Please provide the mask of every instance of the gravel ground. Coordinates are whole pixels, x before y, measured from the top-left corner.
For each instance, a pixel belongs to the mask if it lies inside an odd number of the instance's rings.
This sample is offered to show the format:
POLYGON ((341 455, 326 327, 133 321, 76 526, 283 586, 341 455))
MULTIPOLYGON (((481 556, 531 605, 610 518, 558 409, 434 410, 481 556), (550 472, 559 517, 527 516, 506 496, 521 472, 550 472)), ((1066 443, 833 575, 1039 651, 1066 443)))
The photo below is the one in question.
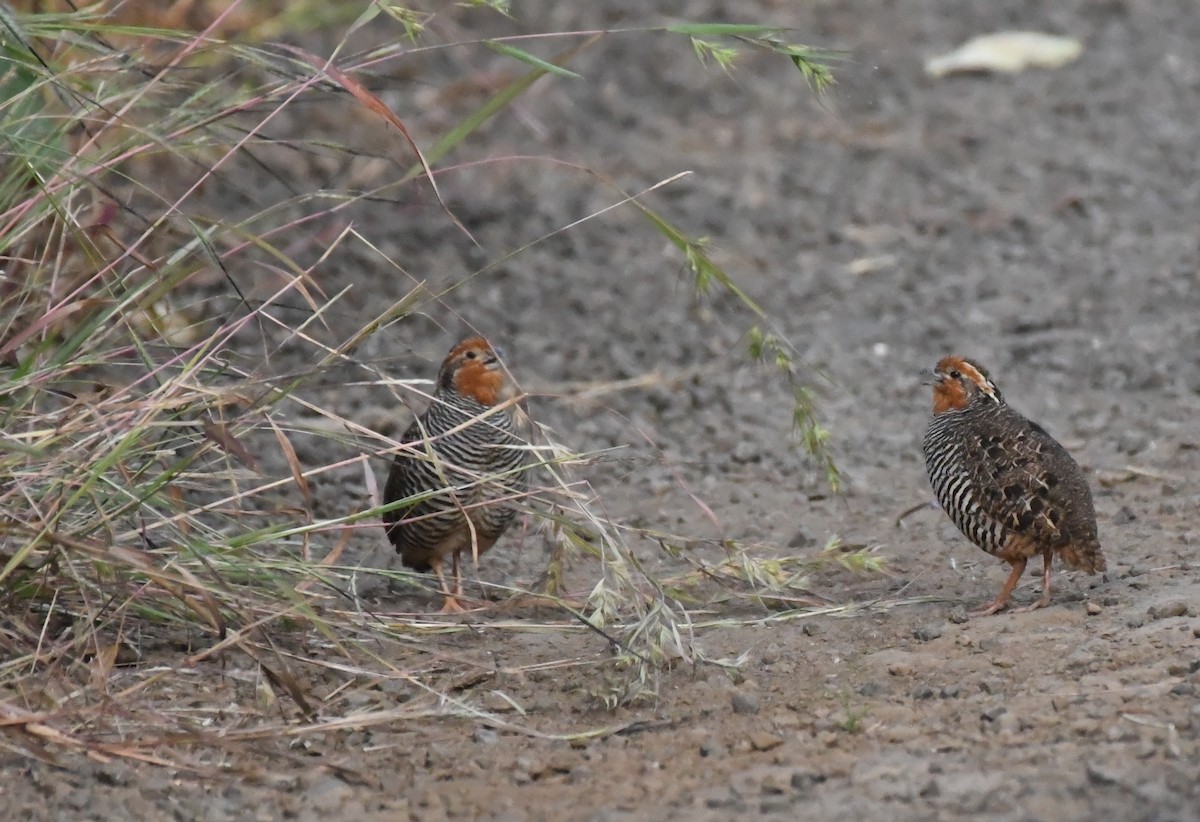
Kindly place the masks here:
MULTIPOLYGON (((575 449, 628 447, 594 469, 590 478, 612 516, 706 538, 728 536, 774 551, 817 550, 829 535, 881 547, 886 575, 822 574, 822 592, 837 601, 923 599, 919 604, 703 632, 698 642, 710 658, 749 651, 740 683, 712 669, 670 671, 656 703, 606 714, 589 706, 585 672, 507 673, 535 662, 597 653, 596 637, 481 630, 446 642, 462 654, 495 654, 496 674, 465 694, 499 711, 498 691, 523 708, 527 727, 562 733, 631 722, 622 732, 587 741, 555 741, 452 721, 314 737, 302 748, 274 741, 220 752, 227 774, 204 779, 170 769, 63 756, 61 768, 10 758, 0 809, 31 819, 393 819, 588 820, 776 818, 1200 820, 1200 580, 1197 576, 1200 371, 1200 184, 1197 175, 1200 16, 1190 0, 1084 2, 691 2, 660 3, 673 18, 766 21, 797 28, 799 40, 848 51, 834 95, 819 104, 783 58, 748 54, 732 76, 699 67, 684 41, 610 36, 572 64, 586 80, 540 84, 487 128, 474 150, 492 155, 550 155, 602 171, 631 193, 690 170, 648 201, 689 231, 713 237, 716 258, 773 313, 812 367, 825 372, 820 401, 846 481, 843 496, 825 494, 822 472, 786 446, 790 407, 787 391, 746 365, 737 348, 748 321, 726 297, 695 301, 678 255, 629 208, 602 215, 541 242, 482 276, 466 277, 483 264, 614 202, 614 192, 575 169, 529 160, 480 165, 444 176, 442 194, 479 243, 476 247, 427 203, 356 215, 356 228, 433 290, 457 285, 440 306, 368 342, 361 354, 399 375, 427 376, 468 323, 502 342, 539 418, 575 449), (1032 613, 963 620, 962 612, 993 597, 1007 568, 966 543, 939 511, 918 512, 896 529, 895 515, 929 497, 920 448, 930 400, 917 372, 951 351, 982 360, 1012 403, 1057 436, 1087 470, 1109 567, 1103 578, 1056 572, 1053 607, 1032 613), (1003 76, 924 77, 922 61, 982 32, 1035 28, 1082 39, 1083 56, 1068 67, 1003 76), (576 382, 628 380, 654 372, 654 384, 581 403, 554 397, 576 382), (715 523, 693 503, 685 486, 715 512, 715 523)), ((327 294, 354 284, 330 322, 335 335, 360 326, 412 284, 375 257, 351 251, 318 273, 327 294)), ((653 23, 635 2, 527 3, 515 11, 545 31, 653 23)), ((325 402, 394 435, 408 422, 376 386, 343 387, 332 374, 325 402)), ((481 563, 487 578, 531 576, 545 562, 540 544, 514 535, 481 563)), ((347 494, 363 497, 361 474, 315 486, 319 504, 336 511, 347 494)), ((429 89, 399 80, 386 98, 400 112, 428 99, 429 89)), ((334 460, 325 443, 298 446, 302 460, 334 460)), ((1015 594, 1019 603, 1035 599, 1038 577, 1031 572, 1015 594)), ((314 186, 357 169, 308 169, 314 186)), ((418 128, 434 134, 441 109, 428 107, 418 128)), ((337 124, 334 111, 312 112, 311 129, 337 124)))

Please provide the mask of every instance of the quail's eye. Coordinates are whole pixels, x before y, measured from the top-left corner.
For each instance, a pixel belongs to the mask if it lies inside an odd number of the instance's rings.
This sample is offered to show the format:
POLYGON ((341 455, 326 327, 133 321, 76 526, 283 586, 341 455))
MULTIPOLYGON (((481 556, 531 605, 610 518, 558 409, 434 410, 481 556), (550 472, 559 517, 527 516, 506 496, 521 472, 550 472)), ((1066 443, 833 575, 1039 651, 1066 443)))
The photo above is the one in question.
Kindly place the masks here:
POLYGON ((961 378, 962 375, 960 371, 956 370, 949 371, 949 376, 953 379, 957 380, 961 378))
POLYGON ((478 358, 478 352, 474 350, 468 350, 465 355, 468 360, 473 360, 478 358))

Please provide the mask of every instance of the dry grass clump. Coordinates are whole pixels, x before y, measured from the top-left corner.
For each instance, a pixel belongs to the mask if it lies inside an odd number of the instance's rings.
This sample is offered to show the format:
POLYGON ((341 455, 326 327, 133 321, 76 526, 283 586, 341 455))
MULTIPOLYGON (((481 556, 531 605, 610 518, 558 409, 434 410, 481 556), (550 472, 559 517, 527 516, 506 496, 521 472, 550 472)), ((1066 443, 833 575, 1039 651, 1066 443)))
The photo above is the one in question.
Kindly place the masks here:
MULTIPOLYGON (((319 385, 346 372, 395 394, 398 405, 427 390, 425 381, 397 382, 354 355, 371 335, 448 300, 415 282, 407 295, 345 333, 332 322, 346 294, 325 294, 312 270, 351 239, 368 247, 379 265, 402 269, 349 228, 328 235, 310 229, 330 215, 403 188, 437 199, 430 168, 542 76, 570 74, 567 64, 592 38, 640 32, 563 34, 570 45, 555 58, 535 57, 516 39, 484 44, 520 63, 522 72, 428 147, 417 147, 400 117, 358 77, 406 57, 402 44, 332 59, 254 40, 275 34, 276 7, 287 6, 289 26, 324 24, 319 3, 179 2, 168 4, 104 4, 83 10, 43 2, 0 7, 0 415, 0 649, 0 714, 9 746, 51 761, 59 748, 166 762, 174 744, 283 737, 448 715, 512 724, 482 709, 464 689, 487 669, 475 656, 447 651, 442 639, 474 628, 418 614, 374 610, 360 591, 372 577, 400 586, 429 586, 422 576, 350 563, 350 546, 381 538, 373 468, 400 444, 346 415, 319 385), (273 136, 272 122, 318 95, 353 101, 358 117, 391 130, 389 153, 407 168, 374 190, 313 190, 271 165, 286 155, 314 163, 362 160, 356 149, 300 134, 273 136), (206 191, 219 185, 237 193, 247 168, 278 185, 278 198, 266 207, 214 205, 206 191), (358 496, 321 500, 322 481, 358 475, 358 496), (299 452, 316 437, 344 458, 314 464, 299 452)), ((521 505, 555 550, 531 612, 528 591, 507 591, 515 607, 488 617, 488 631, 579 633, 595 638, 594 653, 536 667, 593 666, 603 671, 595 696, 610 706, 655 693, 657 675, 675 660, 702 662, 692 641, 699 590, 712 588, 704 618, 737 619, 737 602, 757 610, 808 607, 820 600, 808 592, 811 558, 762 559, 732 543, 716 565, 694 558, 680 537, 630 528, 606 515, 585 479, 588 459, 535 429, 532 490, 521 505), (659 579, 637 559, 647 544, 687 560, 690 571, 659 579), (587 590, 568 591, 563 579, 573 561, 593 580, 587 590)), ((794 387, 798 441, 837 477, 800 370, 771 320, 691 238, 637 196, 617 191, 613 207, 635 208, 680 250, 701 289, 722 288, 738 296, 756 319, 746 331, 752 356, 771 364, 794 387)), ((832 80, 820 55, 785 42, 769 27, 686 25, 669 29, 725 68, 743 46, 784 53, 819 90, 832 80)), ((394 18, 414 42, 434 15, 369 3, 359 10, 350 32, 394 18)), ((837 561, 868 568, 874 555, 859 551, 837 561)))

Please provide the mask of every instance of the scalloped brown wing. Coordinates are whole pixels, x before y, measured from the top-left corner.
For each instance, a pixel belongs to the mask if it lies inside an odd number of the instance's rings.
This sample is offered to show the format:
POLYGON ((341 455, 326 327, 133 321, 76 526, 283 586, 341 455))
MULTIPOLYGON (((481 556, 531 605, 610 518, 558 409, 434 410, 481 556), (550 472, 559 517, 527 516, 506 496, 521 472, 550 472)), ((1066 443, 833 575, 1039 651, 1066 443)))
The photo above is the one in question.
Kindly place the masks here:
POLYGON ((1104 563, 1097 537, 1094 510, 1089 489, 1081 469, 1062 446, 1037 424, 1014 414, 1001 428, 977 432, 980 459, 972 461, 972 481, 977 491, 977 501, 984 514, 1000 523, 1010 535, 1012 553, 1027 557, 1050 549, 1061 554, 1068 565, 1090 571, 1103 569, 1104 563))

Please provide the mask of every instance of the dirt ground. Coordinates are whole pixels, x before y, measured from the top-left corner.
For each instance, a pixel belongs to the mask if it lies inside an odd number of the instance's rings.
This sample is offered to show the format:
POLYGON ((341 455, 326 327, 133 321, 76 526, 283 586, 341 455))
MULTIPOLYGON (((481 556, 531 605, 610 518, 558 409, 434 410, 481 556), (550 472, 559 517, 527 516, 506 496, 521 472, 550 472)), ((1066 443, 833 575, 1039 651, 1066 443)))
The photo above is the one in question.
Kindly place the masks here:
MULTIPOLYGON (((586 221, 465 282, 483 264, 612 203, 617 196, 582 173, 532 160, 478 166, 443 178, 443 195, 483 248, 474 248, 435 206, 358 214, 356 228, 433 288, 462 282, 424 317, 370 340, 362 353, 398 375, 427 376, 467 322, 502 342, 539 418, 576 450, 628 446, 589 474, 611 516, 703 538, 732 537, 774 552, 816 551, 832 533, 887 557, 886 575, 822 574, 819 591, 836 602, 918 602, 793 619, 739 610, 745 628, 700 630, 696 641, 709 658, 749 653, 740 679, 705 666, 667 672, 656 703, 606 713, 585 698, 590 667, 527 671, 540 660, 591 659, 605 650, 593 634, 490 631, 486 612, 472 633, 447 637, 444 648, 494 662, 492 673, 457 693, 548 736, 616 726, 621 731, 568 742, 455 719, 235 747, 211 756, 231 774, 208 779, 162 767, 64 757, 64 768, 8 757, 0 806, 11 819, 111 819, 715 820, 754 816, 784 819, 1200 819, 1200 416, 1200 184, 1197 172, 1200 19, 1191 0, 1026 2, 690 2, 660 3, 673 19, 773 22, 796 29, 798 40, 848 52, 832 97, 819 105, 784 58, 748 54, 732 76, 700 67, 684 40, 611 36, 572 64, 586 79, 541 84, 482 132, 476 154, 554 156, 605 172, 630 192, 690 170, 649 201, 687 230, 712 237, 716 257, 750 294, 770 308, 811 365, 827 373, 820 397, 846 487, 842 496, 826 494, 822 472, 786 445, 791 404, 784 388, 746 364, 737 346, 750 320, 725 297, 696 302, 677 253, 628 208, 586 221), (1053 606, 1033 613, 964 620, 963 612, 992 598, 1007 569, 966 542, 937 510, 920 511, 895 528, 896 514, 930 497, 920 447, 930 400, 917 372, 951 351, 985 362, 1011 402, 1063 441, 1089 473, 1109 567, 1103 578, 1056 572, 1053 606), (1081 38, 1083 57, 1063 69, 928 80, 922 61, 982 32, 1039 29, 1081 38), (650 372, 664 379, 588 402, 555 398, 579 382, 628 380, 650 372), (714 511, 719 527, 691 501, 685 486, 714 511)), ((321 270, 327 294, 354 283, 334 321, 355 329, 412 284, 364 253, 359 264, 321 270)), ((640 2, 514 3, 516 14, 548 31, 648 24, 640 2)), ((394 434, 406 423, 377 388, 345 388, 332 377, 328 389, 344 413, 394 434)), ((539 541, 514 535, 482 563, 484 577, 529 579, 545 561, 539 541)), ((365 492, 332 482, 315 490, 329 510, 365 492)), ((428 90, 399 80, 387 101, 401 113, 428 90)), ((1039 579, 1030 573, 1016 595, 1031 602, 1039 579)), ((441 125, 429 106, 416 132, 441 125)))

